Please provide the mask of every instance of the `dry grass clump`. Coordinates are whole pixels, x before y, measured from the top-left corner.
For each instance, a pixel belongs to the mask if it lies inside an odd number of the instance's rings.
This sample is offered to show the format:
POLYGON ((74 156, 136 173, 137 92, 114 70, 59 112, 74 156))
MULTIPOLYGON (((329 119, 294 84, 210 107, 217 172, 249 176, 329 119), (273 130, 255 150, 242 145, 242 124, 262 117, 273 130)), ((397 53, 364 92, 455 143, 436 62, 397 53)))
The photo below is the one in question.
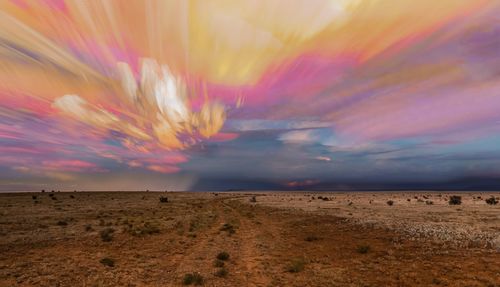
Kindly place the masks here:
POLYGON ((319 238, 318 237, 314 235, 309 235, 311 236, 307 236, 304 240, 308 242, 311 242, 319 240, 319 238))
POLYGON ((160 196, 159 199, 160 202, 163 203, 168 203, 169 202, 168 197, 160 196))
POLYGON ((221 260, 217 259, 214 261, 214 267, 223 267, 225 263, 221 260))
POLYGON ((115 262, 114 259, 107 257, 101 258, 99 262, 104 265, 109 267, 113 267, 115 266, 115 262))
POLYGON ((365 254, 369 252, 371 248, 369 247, 371 246, 365 245, 361 245, 357 247, 357 252, 361 254, 365 254))
POLYGON ((227 276, 228 272, 229 271, 225 268, 224 267, 220 268, 216 271, 214 275, 221 278, 225 278, 227 276))
POLYGON ((193 285, 191 284, 198 285, 202 285, 204 282, 203 276, 200 274, 196 272, 195 273, 191 273, 185 274, 184 278, 182 283, 185 285, 193 285))
POLYGON ((160 233, 160 229, 154 224, 150 222, 146 222, 141 225, 135 226, 131 224, 129 224, 126 230, 128 233, 134 236, 143 236, 147 235, 158 234, 160 233))
POLYGON ((109 242, 113 240, 113 234, 115 230, 112 228, 106 228, 102 230, 101 230, 99 234, 103 242, 109 242))
POLYGON ((394 201, 393 200, 389 200, 385 203, 388 203, 386 204, 390 206, 394 205, 394 201))
POLYGON ((302 271, 305 267, 305 263, 304 259, 300 258, 297 258, 290 262, 286 267, 286 271, 292 273, 297 273, 302 271))
POLYGON ((227 234, 231 234, 230 235, 235 233, 236 231, 235 232, 235 228, 232 224, 228 223, 225 223, 220 229, 220 231, 225 231, 229 233, 227 234))
POLYGON ((66 226, 69 224, 65 221, 58 221, 57 224, 59 226, 66 226))

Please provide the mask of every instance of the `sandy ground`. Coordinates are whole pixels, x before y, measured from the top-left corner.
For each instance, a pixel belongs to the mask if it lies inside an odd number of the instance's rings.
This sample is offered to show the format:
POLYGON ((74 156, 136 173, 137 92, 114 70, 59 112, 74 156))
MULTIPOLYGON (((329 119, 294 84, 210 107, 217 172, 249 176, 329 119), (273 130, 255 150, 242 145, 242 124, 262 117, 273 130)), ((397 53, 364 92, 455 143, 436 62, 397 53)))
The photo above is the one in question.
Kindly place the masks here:
POLYGON ((485 200, 491 197, 496 197, 500 202, 500 192, 454 192, 354 192, 344 193, 340 192, 320 193, 284 193, 271 192, 262 194, 256 193, 257 204, 280 208, 293 208, 316 213, 327 214, 347 218, 352 222, 366 225, 392 229, 405 234, 408 239, 424 239, 464 247, 470 246, 500 249, 500 204, 488 205, 485 200), (449 205, 449 197, 454 195, 461 196, 462 205, 449 205), (393 202, 391 207, 387 204, 389 200, 393 202))
POLYGON ((446 200, 447 194, 429 193, 212 193, 77 193, 0 194, 0 286, 183 286, 187 274, 198 274, 200 283, 206 286, 500 286, 500 252, 496 250, 495 242, 500 230, 500 204, 495 206, 485 205, 484 200, 489 194, 462 194, 463 202, 461 206, 449 206, 446 200), (217 261, 217 254, 227 252, 229 259, 217 261), (159 196, 168 196, 169 202, 159 202, 159 196), (431 206, 417 199, 434 201, 431 206), (393 206, 386 205, 388 200, 394 200, 393 206), (326 196, 329 200, 317 199, 326 196))

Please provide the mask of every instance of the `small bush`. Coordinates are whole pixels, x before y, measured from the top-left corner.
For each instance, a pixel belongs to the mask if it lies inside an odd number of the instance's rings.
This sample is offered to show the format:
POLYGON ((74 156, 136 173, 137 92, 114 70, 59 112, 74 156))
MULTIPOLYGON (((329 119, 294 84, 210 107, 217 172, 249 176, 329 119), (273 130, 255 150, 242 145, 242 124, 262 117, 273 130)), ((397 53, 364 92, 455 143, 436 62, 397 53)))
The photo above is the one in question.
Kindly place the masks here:
POLYGON ((233 234, 235 233, 235 229, 233 225, 229 223, 225 223, 220 229, 220 231, 225 231, 229 233, 229 234, 233 234))
POLYGON ((306 241, 310 242, 319 240, 319 238, 313 235, 309 236, 308 235, 305 239, 305 241, 306 241))
POLYGON ((99 261, 99 262, 104 265, 110 267, 114 267, 115 263, 116 262, 112 259, 107 257, 103 258, 99 261))
POLYGON ((289 263, 286 268, 286 271, 292 273, 297 273, 303 270, 305 266, 305 262, 303 259, 299 258, 298 258, 289 263))
POLYGON ((362 246, 358 246, 357 251, 357 252, 361 254, 365 254, 369 252, 370 250, 370 246, 366 245, 360 245, 362 246))
POLYGON ((489 198, 485 200, 486 203, 490 205, 494 205, 498 204, 498 200, 494 199, 496 198, 492 196, 492 197, 489 198))
POLYGON ((165 203, 169 202, 168 199, 168 197, 161 196, 159 199, 159 200, 161 203, 165 203))
POLYGON ((57 224, 59 226, 66 226, 69 224, 65 221, 58 221, 57 224))
POLYGON ((36 195, 32 195, 32 199, 35 200, 37 199, 37 196, 36 195))
POLYGON ((197 273, 188 273, 187 275, 186 273, 183 279, 183 284, 186 285, 192 285, 190 284, 198 285, 202 285, 204 281, 204 280, 201 274, 197 273))
POLYGON ((223 252, 218 253, 216 258, 220 260, 224 261, 228 260, 230 256, 227 252, 223 251, 223 252))
POLYGON ((91 225, 90 224, 85 226, 85 231, 89 232, 92 231, 93 231, 93 229, 91 225))
POLYGON ((252 196, 250 200, 250 202, 254 203, 257 202, 256 197, 257 196, 252 196))
POLYGON ((394 203, 394 201, 390 200, 389 199, 386 203, 388 204, 386 205, 392 206, 394 203))
POLYGON ((222 267, 224 266, 224 262, 222 260, 216 259, 214 262, 214 267, 222 267))
POLYGON ((460 205, 462 203, 461 200, 461 196, 456 196, 456 195, 454 196, 450 196, 449 201, 449 205, 460 205))
POLYGON ((424 202, 428 205, 433 205, 433 201, 429 200, 428 200, 424 202))
POLYGON ((113 237, 114 229, 110 228, 107 228, 100 231, 100 236, 103 242, 108 242, 112 241, 113 237))
POLYGON ((215 276, 223 278, 227 276, 228 272, 226 268, 222 268, 218 269, 215 273, 215 276))
POLYGON ((76 196, 70 195, 70 198, 74 199, 75 197, 76 196))

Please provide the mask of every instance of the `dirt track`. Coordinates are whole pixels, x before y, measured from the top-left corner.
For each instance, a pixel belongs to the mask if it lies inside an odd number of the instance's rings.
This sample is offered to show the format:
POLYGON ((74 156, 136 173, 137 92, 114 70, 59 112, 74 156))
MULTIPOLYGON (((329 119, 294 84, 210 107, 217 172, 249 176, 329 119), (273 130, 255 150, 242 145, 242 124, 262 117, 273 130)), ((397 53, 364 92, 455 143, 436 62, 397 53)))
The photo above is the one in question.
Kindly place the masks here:
POLYGON ((357 224, 343 217, 298 210, 274 208, 249 203, 250 195, 241 194, 183 193, 55 193, 56 200, 51 200, 48 194, 37 194, 36 204, 30 194, 0 195, 0 286, 182 286, 184 274, 196 272, 202 275, 205 286, 473 286, 500 286, 500 254, 493 249, 452 247, 436 242, 409 240, 394 230, 357 224), (222 268, 214 266, 217 253, 225 250, 231 257, 223 264, 228 273, 224 278, 214 274, 222 268), (100 231, 113 228, 112 241, 106 242, 101 239, 100 231), (115 267, 105 266, 98 261, 107 256, 115 261, 115 267), (160 203, 157 198, 161 195, 169 196, 169 203, 160 203))

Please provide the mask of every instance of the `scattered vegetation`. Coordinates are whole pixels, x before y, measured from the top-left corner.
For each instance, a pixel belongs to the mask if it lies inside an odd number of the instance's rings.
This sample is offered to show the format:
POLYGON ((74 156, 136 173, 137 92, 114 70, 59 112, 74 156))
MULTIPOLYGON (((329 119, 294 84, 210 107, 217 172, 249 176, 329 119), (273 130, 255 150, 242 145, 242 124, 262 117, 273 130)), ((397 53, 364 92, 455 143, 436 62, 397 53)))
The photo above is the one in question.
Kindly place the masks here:
POLYGON ((185 274, 184 278, 183 279, 183 284, 186 285, 192 285, 190 284, 198 285, 202 285, 204 281, 202 275, 196 272, 195 273, 191 273, 185 274))
POLYGON ((305 267, 305 263, 304 259, 300 258, 296 258, 298 259, 295 259, 286 266, 286 271, 292 273, 297 273, 302 271, 305 267))
POLYGON ((106 228, 100 231, 100 236, 103 242, 108 242, 112 241, 113 237, 114 229, 112 228, 106 228))
POLYGON ((126 230, 130 234, 134 236, 140 236, 156 234, 160 233, 160 229, 157 226, 150 222, 146 222, 141 225, 137 226, 133 226, 132 224, 129 224, 126 230))
POLYGON ((449 205, 460 205, 462 203, 461 200, 461 196, 459 196, 453 195, 455 196, 450 196, 449 201, 449 205))
POLYGON ((395 203, 394 202, 393 200, 389 200, 385 203, 387 203, 387 205, 391 206, 395 203))
POLYGON ((250 200, 250 202, 254 203, 257 202, 256 197, 257 196, 252 196, 250 200))
POLYGON ((224 261, 228 260, 230 256, 227 252, 223 251, 223 252, 218 253, 216 258, 219 260, 224 261))
POLYGON ((161 203, 165 203, 169 202, 168 197, 160 196, 159 200, 161 203))
POLYGON ((370 250, 370 246, 366 245, 361 245, 357 247, 357 252, 361 254, 365 254, 369 252, 370 250))
POLYGON ((491 205, 495 205, 498 204, 499 201, 494 197, 493 196, 485 200, 487 204, 491 205))
POLYGON ((218 277, 224 278, 226 277, 228 273, 227 269, 223 267, 224 268, 219 268, 215 273, 214 275, 218 277))
POLYGON ((113 267, 115 266, 115 262, 112 258, 106 257, 105 257, 101 259, 100 260, 99 262, 104 265, 109 267, 113 267))
POLYGON ((433 205, 433 201, 429 200, 427 200, 424 202, 428 205, 433 205))

